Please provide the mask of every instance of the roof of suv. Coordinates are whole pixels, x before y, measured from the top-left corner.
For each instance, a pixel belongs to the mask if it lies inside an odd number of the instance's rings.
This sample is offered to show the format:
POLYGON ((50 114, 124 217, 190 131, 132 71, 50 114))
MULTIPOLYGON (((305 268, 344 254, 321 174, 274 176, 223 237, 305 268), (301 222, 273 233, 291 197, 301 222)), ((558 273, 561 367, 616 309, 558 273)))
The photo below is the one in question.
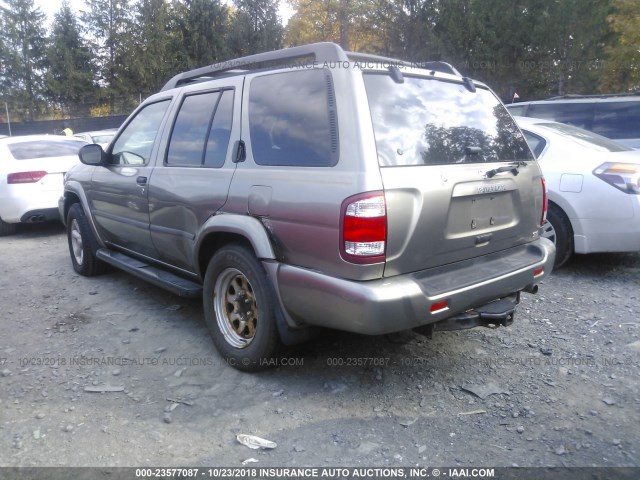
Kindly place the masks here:
MULTIPOLYGON (((261 53, 217 63, 178 74, 172 78, 162 87, 161 92, 191 83, 210 80, 224 76, 229 76, 243 74, 249 71, 291 67, 313 64, 320 66, 327 63, 342 62, 346 63, 353 62, 373 63, 384 66, 390 69, 409 68, 417 68, 427 70, 433 74, 437 72, 452 75, 463 78, 466 88, 472 88, 473 81, 464 76, 454 67, 446 62, 438 61, 427 61, 419 63, 414 63, 382 56, 344 51, 338 44, 328 42, 317 43, 261 53)), ((398 79, 402 77, 400 72, 398 79)))

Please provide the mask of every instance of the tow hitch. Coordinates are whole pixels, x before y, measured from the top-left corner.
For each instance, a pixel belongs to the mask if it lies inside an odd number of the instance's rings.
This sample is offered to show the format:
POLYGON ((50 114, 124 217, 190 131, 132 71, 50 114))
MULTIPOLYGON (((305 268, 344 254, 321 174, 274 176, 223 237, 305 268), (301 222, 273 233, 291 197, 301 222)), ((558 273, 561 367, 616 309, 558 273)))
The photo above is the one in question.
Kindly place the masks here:
POLYGON ((520 292, 511 295, 444 320, 423 326, 415 328, 414 331, 419 334, 424 335, 431 339, 434 331, 449 331, 469 329, 481 326, 489 328, 496 328, 500 326, 509 326, 513 323, 516 307, 520 301, 520 292))

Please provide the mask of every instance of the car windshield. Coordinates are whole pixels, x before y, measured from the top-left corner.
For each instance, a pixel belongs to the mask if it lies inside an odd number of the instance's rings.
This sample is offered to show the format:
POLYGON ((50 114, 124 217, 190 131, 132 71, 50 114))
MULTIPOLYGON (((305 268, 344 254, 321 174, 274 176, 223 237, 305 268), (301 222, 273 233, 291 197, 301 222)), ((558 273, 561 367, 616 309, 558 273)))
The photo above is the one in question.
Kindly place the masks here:
POLYGON ((404 75, 404 83, 397 83, 387 74, 367 73, 364 77, 376 139, 380 166, 432 165, 460 163, 477 163, 522 160, 534 160, 524 138, 506 109, 490 91, 479 87, 472 93, 463 84, 404 75))
POLYGON ((632 149, 595 133, 573 126, 560 123, 541 123, 536 125, 567 135, 577 142, 587 145, 587 146, 592 148, 594 147, 602 151, 616 152, 633 150, 632 149))
POLYGON ((13 157, 17 160, 22 160, 59 157, 77 155, 80 149, 87 142, 72 140, 63 141, 45 140, 33 140, 29 141, 11 143, 7 145, 13 157))

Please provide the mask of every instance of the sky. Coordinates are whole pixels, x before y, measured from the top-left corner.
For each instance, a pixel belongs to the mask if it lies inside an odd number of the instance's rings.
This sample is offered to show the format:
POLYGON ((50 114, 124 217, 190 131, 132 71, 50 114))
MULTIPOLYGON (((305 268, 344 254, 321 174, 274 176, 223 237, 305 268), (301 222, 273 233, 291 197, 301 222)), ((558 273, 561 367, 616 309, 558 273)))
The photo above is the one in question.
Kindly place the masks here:
MULTIPOLYGON (((34 4, 38 7, 47 15, 48 19, 47 25, 50 25, 53 20, 54 15, 58 12, 61 6, 62 1, 44 0, 34 0, 34 4)), ((279 10, 279 15, 286 21, 292 14, 286 0, 279 0, 280 7, 279 10)), ((82 10, 86 9, 84 0, 68 0, 71 7, 75 14, 79 15, 82 10)))

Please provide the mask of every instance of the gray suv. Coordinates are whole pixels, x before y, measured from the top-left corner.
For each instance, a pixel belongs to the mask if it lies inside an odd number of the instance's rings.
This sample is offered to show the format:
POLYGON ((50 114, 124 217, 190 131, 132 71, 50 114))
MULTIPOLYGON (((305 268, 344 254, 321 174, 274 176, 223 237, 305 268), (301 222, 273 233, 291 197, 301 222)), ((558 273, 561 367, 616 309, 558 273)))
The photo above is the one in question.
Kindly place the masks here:
POLYGON ((542 173, 517 126, 503 105, 486 86, 463 76, 446 64, 410 64, 396 60, 346 52, 333 43, 320 43, 247 57, 183 73, 171 79, 161 91, 146 100, 129 116, 105 152, 99 145, 87 145, 79 152, 82 163, 67 173, 59 210, 66 224, 73 268, 83 276, 97 275, 109 264, 185 297, 203 297, 205 320, 217 349, 230 364, 244 370, 258 370, 281 346, 305 341, 317 326, 372 335, 415 329, 429 335, 435 331, 511 324, 521 291, 536 293, 538 282, 551 272, 555 254, 553 244, 538 234, 546 213, 546 194, 542 173))

